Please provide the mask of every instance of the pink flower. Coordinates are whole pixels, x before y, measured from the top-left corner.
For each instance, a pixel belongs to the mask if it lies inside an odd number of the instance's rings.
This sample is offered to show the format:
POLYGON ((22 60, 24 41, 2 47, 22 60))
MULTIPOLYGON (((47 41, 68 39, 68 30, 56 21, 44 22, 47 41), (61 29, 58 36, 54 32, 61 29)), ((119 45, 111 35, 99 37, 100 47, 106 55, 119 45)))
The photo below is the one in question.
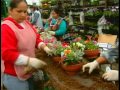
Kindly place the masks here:
POLYGON ((94 44, 97 44, 97 41, 93 41, 94 44))

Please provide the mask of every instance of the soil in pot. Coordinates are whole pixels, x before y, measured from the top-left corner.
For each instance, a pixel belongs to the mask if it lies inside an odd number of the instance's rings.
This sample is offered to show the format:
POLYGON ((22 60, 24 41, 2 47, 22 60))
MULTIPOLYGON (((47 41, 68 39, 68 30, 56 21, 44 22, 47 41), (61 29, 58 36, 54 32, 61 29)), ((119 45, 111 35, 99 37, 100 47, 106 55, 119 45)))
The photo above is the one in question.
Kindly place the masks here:
POLYGON ((98 49, 96 50, 87 50, 83 51, 85 52, 84 58, 85 57, 89 59, 97 58, 99 56, 100 52, 98 49))
POLYGON ((61 63, 61 66, 63 70, 65 70, 68 75, 74 75, 79 71, 82 69, 83 63, 81 61, 80 63, 71 65, 66 65, 63 63, 61 63))

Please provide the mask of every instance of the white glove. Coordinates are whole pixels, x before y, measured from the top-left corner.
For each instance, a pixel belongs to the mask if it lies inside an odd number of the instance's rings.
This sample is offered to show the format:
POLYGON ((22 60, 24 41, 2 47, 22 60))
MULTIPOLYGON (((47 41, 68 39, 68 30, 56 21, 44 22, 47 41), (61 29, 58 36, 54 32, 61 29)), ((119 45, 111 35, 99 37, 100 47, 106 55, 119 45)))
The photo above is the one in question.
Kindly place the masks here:
POLYGON ((44 51, 48 54, 50 54, 52 52, 46 45, 44 48, 44 51))
POLYGON ((49 34, 54 35, 55 35, 55 32, 53 31, 48 31, 49 34))
POLYGON ((29 66, 34 67, 32 68, 38 69, 42 68, 47 65, 46 63, 39 59, 35 58, 29 58, 28 65, 29 66))
POLYGON ((85 68, 87 68, 88 66, 89 70, 89 75, 99 64, 95 59, 95 61, 88 63, 84 65, 83 66, 82 70, 84 71, 82 72, 85 72, 85 68))
POLYGON ((46 66, 46 63, 36 58, 29 58, 29 57, 22 54, 20 54, 17 59, 15 63, 17 65, 23 65, 32 67, 36 69, 41 68, 44 66, 46 66))
POLYGON ((104 73, 102 77, 106 80, 109 81, 117 81, 119 76, 119 72, 116 70, 111 70, 111 71, 104 73))
POLYGON ((36 69, 31 66, 26 66, 24 70, 25 73, 23 74, 27 74, 32 73, 37 71, 37 69, 36 69))

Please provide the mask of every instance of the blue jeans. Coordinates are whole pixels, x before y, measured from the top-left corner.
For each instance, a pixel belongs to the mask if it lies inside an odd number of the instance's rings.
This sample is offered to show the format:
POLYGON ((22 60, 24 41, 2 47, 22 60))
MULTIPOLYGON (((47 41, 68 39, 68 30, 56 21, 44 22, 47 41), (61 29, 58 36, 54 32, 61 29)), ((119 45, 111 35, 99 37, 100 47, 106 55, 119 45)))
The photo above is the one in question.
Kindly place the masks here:
POLYGON ((4 74, 3 78, 2 78, 4 86, 8 89, 6 90, 34 90, 34 84, 32 78, 29 79, 24 81, 20 80, 16 77, 11 75, 5 74, 4 74))

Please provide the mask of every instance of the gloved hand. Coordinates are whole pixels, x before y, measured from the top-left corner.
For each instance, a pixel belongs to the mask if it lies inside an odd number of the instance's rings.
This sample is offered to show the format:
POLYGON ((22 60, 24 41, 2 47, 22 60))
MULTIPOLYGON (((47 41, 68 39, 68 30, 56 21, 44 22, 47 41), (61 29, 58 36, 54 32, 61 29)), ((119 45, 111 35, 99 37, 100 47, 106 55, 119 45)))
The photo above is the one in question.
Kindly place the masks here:
POLYGON ((46 63, 39 59, 35 58, 29 58, 28 61, 28 66, 30 66, 36 69, 38 69, 42 68, 47 65, 46 63))
POLYGON ((46 46, 45 45, 44 50, 48 55, 49 55, 53 52, 46 46))
POLYGON ((55 32, 53 31, 48 31, 49 34, 54 35, 55 35, 55 32))
POLYGON ((89 75, 99 64, 95 59, 95 61, 88 63, 84 65, 83 66, 82 70, 84 71, 82 72, 85 72, 85 68, 87 68, 88 66, 89 70, 89 75))
POLYGON ((119 76, 119 72, 116 70, 111 70, 111 71, 104 73, 102 77, 106 80, 109 81, 117 81, 119 76))
POLYGON ((25 73, 23 74, 27 74, 32 73, 38 70, 30 66, 26 66, 24 70, 25 73))

